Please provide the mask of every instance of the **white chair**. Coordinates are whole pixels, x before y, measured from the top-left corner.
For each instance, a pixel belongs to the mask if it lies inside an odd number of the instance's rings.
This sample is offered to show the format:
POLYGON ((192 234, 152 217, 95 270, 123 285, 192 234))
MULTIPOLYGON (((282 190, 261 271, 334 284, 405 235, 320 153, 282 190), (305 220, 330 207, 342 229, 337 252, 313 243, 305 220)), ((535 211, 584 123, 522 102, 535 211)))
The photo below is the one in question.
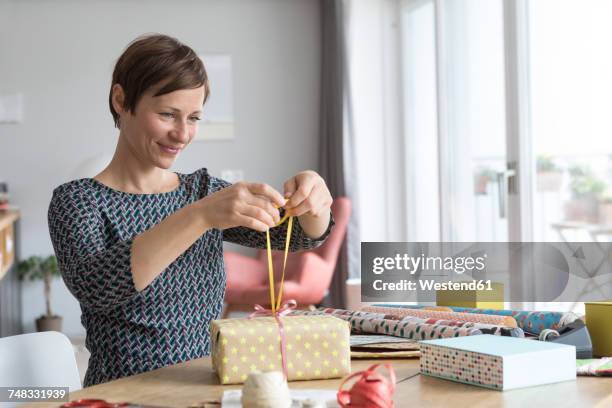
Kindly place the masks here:
POLYGON ((78 369, 72 344, 64 334, 58 332, 48 331, 0 338, 0 386, 69 387, 70 393, 82 388, 78 369))

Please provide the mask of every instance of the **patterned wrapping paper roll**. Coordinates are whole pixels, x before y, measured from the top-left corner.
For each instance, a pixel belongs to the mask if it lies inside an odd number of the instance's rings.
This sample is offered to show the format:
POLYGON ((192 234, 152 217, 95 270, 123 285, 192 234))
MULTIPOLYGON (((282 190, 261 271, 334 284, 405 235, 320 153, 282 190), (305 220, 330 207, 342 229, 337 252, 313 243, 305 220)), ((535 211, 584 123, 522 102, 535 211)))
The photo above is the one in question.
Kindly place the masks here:
POLYGON ((356 333, 365 333, 389 335, 416 340, 424 340, 475 335, 479 335, 483 334, 481 330, 473 327, 459 327, 430 324, 400 320, 385 319, 379 314, 366 313, 361 311, 350 311, 338 309, 326 309, 322 310, 309 311, 295 310, 288 315, 318 315, 325 314, 332 315, 350 322, 351 326, 351 332, 356 333))
MULTIPOLYGON (((505 310, 485 309, 459 307, 449 307, 455 312, 497 316, 512 317, 516 322, 518 327, 522 329, 524 332, 537 335, 545 329, 549 329, 558 330, 566 325, 571 323, 580 318, 577 314, 570 312, 536 311, 505 310)), ((398 309, 421 310, 426 306, 412 305, 390 305, 389 309, 398 309)))
POLYGON ((321 308, 323 307, 311 311, 307 310, 294 310, 288 314, 289 316, 304 315, 331 315, 348 321, 354 317, 359 317, 373 319, 378 319, 401 320, 400 318, 391 315, 387 315, 383 313, 374 313, 362 311, 354 311, 341 309, 327 308, 321 308))
POLYGON ((570 312, 536 311, 525 311, 505 310, 483 309, 468 308, 452 307, 456 312, 505 316, 511 317, 515 319, 518 326, 526 332, 534 334, 538 334, 545 329, 558 330, 568 324, 569 324, 580 318, 577 314, 570 312))
MULTIPOLYGON (((421 318, 413 316, 402 317, 395 313, 386 314, 384 313, 375 313, 363 311, 352 311, 340 309, 326 308, 320 308, 318 311, 340 317, 358 317, 393 320, 409 320, 412 322, 424 324, 433 324, 459 327, 480 329, 485 334, 499 335, 511 337, 524 337, 524 333, 522 329, 515 327, 509 327, 498 325, 485 323, 444 319, 439 317, 431 318, 421 318)), ((512 324, 512 320, 508 320, 512 324)))
MULTIPOLYGON (((514 327, 507 327, 499 325, 469 321, 465 321, 451 320, 439 317, 427 318, 416 317, 411 315, 407 316, 402 316, 398 313, 393 312, 389 314, 381 313, 375 313, 367 311, 354 311, 341 309, 327 308, 320 308, 314 312, 317 314, 329 314, 350 321, 351 318, 360 317, 372 319, 403 320, 411 319, 409 321, 424 324, 434 324, 467 328, 474 328, 479 329, 485 334, 499 335, 511 337, 524 337, 524 333, 522 329, 514 327)), ((508 318, 509 324, 513 324, 512 320, 508 318)), ((303 311, 297 311, 294 313, 303 313, 303 311)), ((389 310, 383 309, 384 313, 389 310)))
POLYGON ((453 337, 477 335, 483 334, 482 330, 472 327, 464 327, 448 326, 433 324, 420 323, 403 320, 375 319, 360 317, 353 317, 350 322, 353 330, 364 333, 370 333, 383 334, 417 340, 423 340, 453 337))
POLYGON ((502 336, 524 338, 524 333, 522 329, 518 328, 505 327, 497 325, 482 323, 468 322, 454 321, 432 318, 426 319, 410 316, 401 320, 403 321, 408 321, 429 324, 460 327, 472 327, 480 330, 484 334, 498 335, 502 336))
POLYGON ((373 313, 379 313, 389 315, 396 315, 402 318, 411 316, 423 318, 434 318, 455 321, 482 323, 506 327, 517 328, 517 323, 512 317, 506 316, 498 316, 486 314, 461 313, 455 312, 447 312, 407 308, 389 307, 383 307, 369 306, 361 308, 361 311, 373 313))

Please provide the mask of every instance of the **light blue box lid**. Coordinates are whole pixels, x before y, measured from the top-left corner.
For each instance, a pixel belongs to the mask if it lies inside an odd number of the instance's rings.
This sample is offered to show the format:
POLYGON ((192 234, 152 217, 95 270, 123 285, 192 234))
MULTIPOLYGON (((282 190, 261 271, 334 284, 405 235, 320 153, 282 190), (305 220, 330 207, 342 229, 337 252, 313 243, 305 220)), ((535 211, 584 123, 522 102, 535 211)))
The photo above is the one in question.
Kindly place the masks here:
POLYGON ((555 350, 570 348, 575 352, 575 346, 520 338, 492 335, 481 335, 467 336, 421 341, 419 343, 434 345, 465 351, 473 352, 502 357, 535 352, 555 350))

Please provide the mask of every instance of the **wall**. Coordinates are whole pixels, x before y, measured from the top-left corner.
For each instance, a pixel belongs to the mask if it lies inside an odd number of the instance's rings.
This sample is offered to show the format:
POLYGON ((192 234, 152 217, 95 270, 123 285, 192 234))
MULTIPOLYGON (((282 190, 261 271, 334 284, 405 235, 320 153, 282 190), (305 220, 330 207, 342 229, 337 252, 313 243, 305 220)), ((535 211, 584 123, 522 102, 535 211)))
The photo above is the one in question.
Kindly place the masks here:
MULTIPOLYGON (((47 224, 47 207, 54 187, 77 176, 77 169, 88 158, 113 154, 117 136, 108 109, 107 98, 113 64, 127 43, 144 32, 160 32, 175 36, 191 46, 199 53, 222 53, 232 55, 234 69, 235 139, 231 141, 194 142, 177 161, 175 170, 187 172, 204 166, 218 176, 222 169, 242 169, 247 180, 267 182, 281 190, 284 180, 299 170, 316 167, 319 105, 320 59, 320 23, 318 0, 276 0, 140 1, 0 0, 0 94, 21 92, 25 101, 25 120, 19 125, 0 124, 0 178, 10 182, 11 201, 22 210, 21 235, 22 256, 52 253, 47 224)), ((82 335, 77 303, 59 279, 53 286, 55 311, 65 317, 65 332, 70 335, 82 335)), ((44 309, 41 284, 24 285, 24 324, 27 331, 33 330, 33 321, 44 309)))

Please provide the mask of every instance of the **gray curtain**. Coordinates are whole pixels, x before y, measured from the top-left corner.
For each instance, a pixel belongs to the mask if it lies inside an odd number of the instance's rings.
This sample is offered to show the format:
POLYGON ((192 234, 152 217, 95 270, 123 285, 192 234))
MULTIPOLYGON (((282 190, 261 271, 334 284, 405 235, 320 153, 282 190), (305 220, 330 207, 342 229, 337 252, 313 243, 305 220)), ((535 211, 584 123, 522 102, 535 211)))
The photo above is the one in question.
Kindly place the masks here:
MULTIPOLYGON (((345 63, 346 57, 344 35, 343 8, 343 0, 320 0, 322 27, 322 78, 320 114, 319 153, 320 160, 319 167, 321 175, 325 179, 333 197, 347 196, 347 186, 345 181, 344 128, 344 95, 346 79, 345 72, 345 63)), ((323 300, 322 305, 344 309, 346 302, 345 283, 348 277, 347 246, 346 239, 342 247, 334 275, 329 290, 328 296, 323 300)))

